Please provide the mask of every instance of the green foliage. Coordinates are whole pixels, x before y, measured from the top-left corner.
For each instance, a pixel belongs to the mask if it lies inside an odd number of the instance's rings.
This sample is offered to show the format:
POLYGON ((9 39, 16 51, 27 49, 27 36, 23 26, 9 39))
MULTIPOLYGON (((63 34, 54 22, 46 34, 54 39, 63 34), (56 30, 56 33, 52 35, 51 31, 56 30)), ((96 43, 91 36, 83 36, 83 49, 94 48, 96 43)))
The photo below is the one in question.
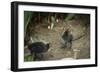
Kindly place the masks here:
POLYGON ((33 61, 33 57, 30 55, 26 55, 28 56, 24 56, 24 60, 25 62, 29 61, 33 61))
POLYGON ((71 13, 70 15, 69 13, 67 17, 66 15, 65 21, 71 20, 75 15, 76 14, 71 13))
POLYGON ((32 12, 28 11, 24 11, 24 31, 26 35, 27 26, 28 26, 30 21, 31 21, 32 16, 32 12))

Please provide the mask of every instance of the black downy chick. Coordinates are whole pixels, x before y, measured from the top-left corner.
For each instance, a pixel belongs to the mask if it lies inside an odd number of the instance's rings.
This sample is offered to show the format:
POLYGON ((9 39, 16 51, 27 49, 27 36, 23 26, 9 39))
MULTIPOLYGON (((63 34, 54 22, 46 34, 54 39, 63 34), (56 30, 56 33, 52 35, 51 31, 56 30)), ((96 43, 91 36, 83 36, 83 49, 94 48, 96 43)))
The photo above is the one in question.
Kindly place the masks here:
POLYGON ((64 41, 64 45, 61 47, 64 48, 66 47, 71 49, 72 47, 72 43, 73 37, 72 32, 71 34, 69 30, 66 30, 62 36, 62 38, 64 41))
POLYGON ((30 51, 31 55, 33 55, 34 53, 35 57, 34 55, 34 60, 38 59, 41 60, 43 59, 41 58, 43 58, 41 53, 47 52, 50 46, 49 47, 49 43, 45 44, 42 42, 35 42, 31 44, 28 46, 28 47, 30 51))

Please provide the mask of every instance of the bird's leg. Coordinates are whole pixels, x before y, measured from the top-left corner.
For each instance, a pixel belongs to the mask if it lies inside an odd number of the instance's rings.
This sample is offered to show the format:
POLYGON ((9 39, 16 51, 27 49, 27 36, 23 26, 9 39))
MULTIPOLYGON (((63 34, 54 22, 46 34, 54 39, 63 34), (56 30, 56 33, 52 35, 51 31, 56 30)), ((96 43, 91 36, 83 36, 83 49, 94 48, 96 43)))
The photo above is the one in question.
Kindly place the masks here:
POLYGON ((65 40, 64 47, 65 48, 68 46, 68 42, 66 41, 65 40))
POLYGON ((33 61, 36 61, 37 59, 37 54, 35 53, 34 52, 33 61))
POLYGON ((67 42, 64 42, 64 45, 63 43, 61 48, 66 48, 67 46, 67 42))
POLYGON ((70 47, 68 48, 72 49, 72 42, 70 42, 70 47))
POLYGON ((44 60, 43 53, 39 53, 37 56, 37 57, 39 61, 44 60))

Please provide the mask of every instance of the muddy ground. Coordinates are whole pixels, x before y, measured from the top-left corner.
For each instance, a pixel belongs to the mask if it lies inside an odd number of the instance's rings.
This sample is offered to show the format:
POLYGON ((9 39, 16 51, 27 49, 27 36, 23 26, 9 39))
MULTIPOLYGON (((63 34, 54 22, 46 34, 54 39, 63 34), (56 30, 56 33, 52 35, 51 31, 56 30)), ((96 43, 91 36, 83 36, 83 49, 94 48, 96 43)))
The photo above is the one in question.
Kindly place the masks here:
MULTIPOLYGON (((49 52, 43 53, 44 55, 44 60, 61 60, 65 58, 68 59, 66 58, 79 59, 85 59, 90 58, 90 27, 88 26, 89 27, 84 26, 85 22, 83 20, 79 19, 75 19, 73 20, 65 21, 63 22, 62 20, 57 23, 56 22, 52 30, 48 30, 47 24, 45 23, 41 23, 35 27, 33 25, 32 29, 33 27, 33 32, 31 34, 33 35, 31 35, 33 40, 35 41, 33 42, 41 41, 48 42, 50 43, 50 47, 48 51, 49 52), (66 48, 61 48, 62 45, 64 41, 63 42, 62 35, 65 30, 64 29, 66 28, 70 28, 70 29, 72 32, 74 39, 78 38, 79 36, 83 35, 85 35, 80 38, 74 41, 72 41, 72 49, 66 48)), ((31 62, 32 59, 30 58, 33 58, 27 55, 30 54, 28 49, 25 49, 25 61, 29 61, 27 60, 28 58, 31 62)), ((87 25, 89 25, 88 23, 87 25)))

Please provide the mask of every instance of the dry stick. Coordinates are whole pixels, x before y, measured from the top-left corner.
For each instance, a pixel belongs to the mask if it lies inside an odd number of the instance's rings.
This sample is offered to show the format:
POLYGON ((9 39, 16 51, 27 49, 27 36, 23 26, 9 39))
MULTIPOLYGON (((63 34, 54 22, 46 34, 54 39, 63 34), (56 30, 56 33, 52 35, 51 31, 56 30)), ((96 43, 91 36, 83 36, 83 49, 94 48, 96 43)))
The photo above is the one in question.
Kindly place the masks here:
MULTIPOLYGON (((73 41, 80 39, 84 36, 86 35, 85 29, 83 33, 83 34, 72 40, 73 41)), ((70 24, 69 24, 67 22, 67 25, 70 26, 66 29, 73 28, 70 24)), ((64 31, 65 27, 64 25, 62 32, 66 31, 65 30, 64 31)), ((65 26, 65 23, 64 24, 65 26)))

